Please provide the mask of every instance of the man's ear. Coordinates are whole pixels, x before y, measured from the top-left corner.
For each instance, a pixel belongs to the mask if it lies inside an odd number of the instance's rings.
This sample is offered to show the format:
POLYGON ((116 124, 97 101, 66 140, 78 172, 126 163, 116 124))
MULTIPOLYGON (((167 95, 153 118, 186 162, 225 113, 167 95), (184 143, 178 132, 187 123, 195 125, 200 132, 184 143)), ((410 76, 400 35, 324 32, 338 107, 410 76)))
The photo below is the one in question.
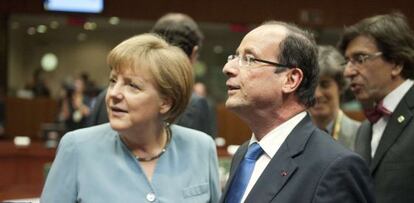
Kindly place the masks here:
POLYGON ((284 84, 282 89, 284 93, 291 93, 296 91, 301 83, 303 79, 303 74, 302 70, 298 68, 294 68, 294 69, 289 70, 286 76, 286 80, 284 84))
POLYGON ((403 68, 403 65, 401 64, 395 64, 392 68, 391 74, 393 77, 400 76, 403 68))
POLYGON ((172 107, 173 102, 171 98, 167 97, 163 98, 162 99, 160 102, 160 113, 162 114, 166 114, 172 107))
POLYGON ((194 46, 190 57, 190 59, 191 64, 195 65, 194 64, 196 63, 198 56, 199 51, 199 47, 198 45, 194 46))

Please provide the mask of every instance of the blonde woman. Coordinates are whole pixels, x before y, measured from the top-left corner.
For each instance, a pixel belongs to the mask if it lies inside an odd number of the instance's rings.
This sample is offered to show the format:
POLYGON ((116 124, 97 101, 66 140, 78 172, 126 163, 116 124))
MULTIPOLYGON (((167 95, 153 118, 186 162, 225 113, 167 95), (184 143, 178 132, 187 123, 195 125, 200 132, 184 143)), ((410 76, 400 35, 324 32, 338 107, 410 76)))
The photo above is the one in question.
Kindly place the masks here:
POLYGON ((41 198, 41 202, 217 202, 220 194, 217 169, 218 165, 215 146, 213 140, 205 133, 175 125, 171 125, 185 108, 191 95, 193 80, 192 68, 189 60, 180 49, 170 45, 159 37, 149 34, 143 34, 128 39, 114 48, 108 55, 108 63, 111 69, 109 85, 106 100, 110 123, 71 132, 64 136, 60 144, 58 153, 47 179, 41 198))

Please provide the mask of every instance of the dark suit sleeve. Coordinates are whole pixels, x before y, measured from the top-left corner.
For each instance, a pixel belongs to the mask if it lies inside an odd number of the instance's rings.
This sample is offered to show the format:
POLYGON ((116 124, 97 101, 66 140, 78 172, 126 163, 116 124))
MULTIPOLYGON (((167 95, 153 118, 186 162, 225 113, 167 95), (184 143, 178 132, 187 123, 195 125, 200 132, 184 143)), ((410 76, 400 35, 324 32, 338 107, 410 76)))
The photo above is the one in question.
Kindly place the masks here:
POLYGON ((206 99, 195 95, 193 94, 191 98, 190 102, 186 109, 183 113, 177 120, 177 124, 182 126, 198 130, 204 132, 209 135, 212 136, 213 121, 211 118, 210 108, 209 107, 206 99))
POLYGON ((199 111, 198 113, 199 115, 197 120, 195 124, 196 127, 195 128, 206 133, 207 134, 211 136, 212 134, 211 121, 210 116, 211 118, 210 111, 206 98, 199 98, 197 102, 195 103, 195 107, 193 107, 199 111))
POLYGON ((107 89, 105 89, 97 96, 94 107, 93 108, 90 115, 89 116, 87 124, 88 126, 92 126, 109 122, 108 116, 106 108, 106 104, 105 99, 107 91, 107 89))
POLYGON ((325 170, 316 189, 314 198, 312 202, 315 203, 330 203, 334 202, 349 203, 368 203, 375 202, 375 198, 373 194, 373 187, 372 180, 369 174, 369 170, 362 158, 354 154, 348 154, 346 155, 340 156, 333 161, 325 170))

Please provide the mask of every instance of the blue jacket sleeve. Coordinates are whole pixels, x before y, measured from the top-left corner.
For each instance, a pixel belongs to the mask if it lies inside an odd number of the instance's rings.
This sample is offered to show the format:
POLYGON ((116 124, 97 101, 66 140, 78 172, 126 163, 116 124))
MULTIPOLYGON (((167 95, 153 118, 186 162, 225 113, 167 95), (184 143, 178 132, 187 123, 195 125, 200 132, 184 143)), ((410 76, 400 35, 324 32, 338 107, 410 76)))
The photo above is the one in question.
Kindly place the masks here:
POLYGON ((211 203, 215 203, 218 202, 221 194, 221 189, 219 180, 218 165, 218 161, 216 149, 214 141, 213 142, 210 138, 209 149, 209 158, 210 156, 209 164, 210 170, 209 168, 210 174, 210 183, 211 199, 211 203))

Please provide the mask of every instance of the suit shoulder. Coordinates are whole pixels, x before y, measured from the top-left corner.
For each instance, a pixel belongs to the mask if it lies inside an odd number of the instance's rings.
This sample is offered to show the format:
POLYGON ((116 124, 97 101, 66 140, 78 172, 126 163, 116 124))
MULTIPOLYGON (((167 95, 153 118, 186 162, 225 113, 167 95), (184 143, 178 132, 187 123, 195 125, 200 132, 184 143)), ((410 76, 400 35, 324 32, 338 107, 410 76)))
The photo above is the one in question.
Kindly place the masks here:
POLYGON ((317 128, 314 132, 313 136, 309 139, 308 146, 312 152, 313 153, 318 154, 318 156, 322 159, 334 159, 340 156, 357 155, 332 138, 331 136, 324 132, 318 129, 317 128))

